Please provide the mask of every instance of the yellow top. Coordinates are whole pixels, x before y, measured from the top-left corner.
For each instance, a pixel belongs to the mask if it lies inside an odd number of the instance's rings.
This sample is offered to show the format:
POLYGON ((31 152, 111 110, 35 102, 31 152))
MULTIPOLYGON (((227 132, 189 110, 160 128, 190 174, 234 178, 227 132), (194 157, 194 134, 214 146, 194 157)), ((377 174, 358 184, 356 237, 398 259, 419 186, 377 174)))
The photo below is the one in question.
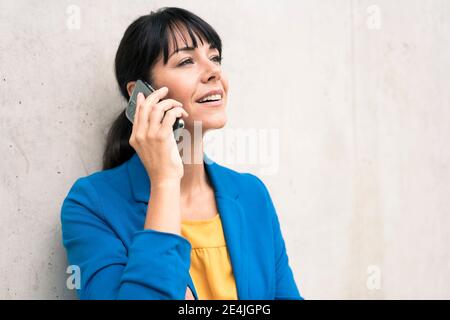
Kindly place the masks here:
POLYGON ((192 249, 191 254, 191 263, 189 272, 192 278, 197 294, 199 300, 237 300, 237 291, 230 258, 227 249, 221 222, 220 215, 216 214, 213 218, 198 220, 182 220, 181 227, 181 235, 188 240, 191 244, 192 249))

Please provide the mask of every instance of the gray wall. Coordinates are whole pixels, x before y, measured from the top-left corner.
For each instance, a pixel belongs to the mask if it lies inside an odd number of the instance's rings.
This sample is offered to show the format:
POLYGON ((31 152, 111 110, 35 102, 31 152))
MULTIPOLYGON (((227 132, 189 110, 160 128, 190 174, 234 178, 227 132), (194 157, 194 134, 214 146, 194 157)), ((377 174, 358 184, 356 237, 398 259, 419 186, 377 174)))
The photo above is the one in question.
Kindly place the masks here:
MULTIPOLYGON (((278 211, 292 267, 302 295, 310 299, 333 298, 450 298, 450 162, 450 107, 450 2, 446 0, 404 0, 204 1, 44 1, 0 1, 0 171, 0 299, 74 299, 75 293, 66 288, 66 256, 61 244, 59 215, 60 206, 70 187, 77 178, 99 170, 105 134, 111 121, 124 106, 114 80, 113 61, 116 49, 126 27, 137 17, 163 6, 180 6, 193 11, 212 24, 224 40, 224 68, 230 78, 229 120, 225 130, 241 129, 268 130, 275 139, 269 150, 270 159, 277 169, 268 173, 261 169, 263 161, 238 163, 223 158, 223 163, 237 170, 253 172, 261 177, 269 188, 278 211), (79 25, 75 17, 78 8, 80 15, 79 25)), ((214 155, 211 142, 207 148, 214 155)))

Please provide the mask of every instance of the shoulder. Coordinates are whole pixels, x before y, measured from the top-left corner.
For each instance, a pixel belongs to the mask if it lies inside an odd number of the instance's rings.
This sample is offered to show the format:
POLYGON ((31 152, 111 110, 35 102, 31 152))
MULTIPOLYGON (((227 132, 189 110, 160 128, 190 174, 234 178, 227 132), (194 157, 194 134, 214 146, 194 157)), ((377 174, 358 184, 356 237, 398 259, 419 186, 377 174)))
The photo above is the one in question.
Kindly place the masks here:
POLYGON ((100 170, 78 178, 73 182, 68 191, 66 198, 64 199, 63 206, 68 203, 75 203, 93 209, 98 209, 100 198, 107 197, 114 194, 125 194, 127 189, 127 184, 129 180, 127 177, 126 163, 121 165, 112 169, 100 170))
POLYGON ((251 228, 253 234, 272 234, 273 230, 274 222, 278 221, 276 210, 268 189, 262 179, 253 173, 245 172, 239 172, 222 166, 223 173, 223 177, 227 176, 228 181, 226 184, 228 188, 234 188, 233 193, 238 193, 238 202, 244 213, 244 216, 248 224, 251 228))
POLYGON ((242 196, 246 197, 250 197, 254 199, 264 200, 270 197, 268 189, 262 179, 256 175, 252 173, 248 172, 240 172, 222 165, 215 163, 216 171, 220 172, 220 177, 226 177, 226 179, 223 183, 227 185, 231 188, 236 188, 241 198, 242 196))

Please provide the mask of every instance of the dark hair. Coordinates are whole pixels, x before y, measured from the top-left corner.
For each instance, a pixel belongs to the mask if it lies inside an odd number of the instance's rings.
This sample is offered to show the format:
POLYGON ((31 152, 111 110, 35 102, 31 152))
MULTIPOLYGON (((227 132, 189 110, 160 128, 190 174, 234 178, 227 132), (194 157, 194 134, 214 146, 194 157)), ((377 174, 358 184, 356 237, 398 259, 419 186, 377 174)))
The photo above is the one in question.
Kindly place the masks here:
MULTIPOLYGON (((138 18, 127 28, 119 45, 115 59, 115 74, 122 95, 128 102, 129 96, 127 89, 127 83, 141 78, 152 84, 153 77, 151 70, 156 61, 162 56, 164 64, 168 63, 169 51, 169 40, 172 39, 175 50, 179 50, 174 33, 178 32, 187 46, 187 42, 180 29, 183 25, 189 34, 194 47, 198 47, 195 35, 203 42, 203 38, 214 48, 218 49, 220 56, 222 56, 222 44, 219 35, 209 24, 196 15, 184 9, 173 7, 165 7, 138 18)), ((106 144, 103 156, 103 170, 110 169, 118 166, 131 158, 135 152, 128 142, 132 131, 132 125, 125 115, 124 109, 113 122, 106 139, 106 144)))

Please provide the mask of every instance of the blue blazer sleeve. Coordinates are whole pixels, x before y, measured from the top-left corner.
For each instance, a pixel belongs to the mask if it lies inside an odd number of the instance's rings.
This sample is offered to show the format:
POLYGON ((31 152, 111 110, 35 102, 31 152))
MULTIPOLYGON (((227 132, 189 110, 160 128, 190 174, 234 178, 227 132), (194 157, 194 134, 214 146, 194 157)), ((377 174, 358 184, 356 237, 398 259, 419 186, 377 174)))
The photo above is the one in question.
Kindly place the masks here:
POLYGON ((87 178, 81 178, 76 181, 62 205, 61 216, 63 243, 67 251, 69 263, 80 267, 81 275, 81 288, 76 289, 80 299, 157 299, 184 300, 189 274, 191 245, 188 241, 179 235, 152 230, 143 230, 135 233, 128 251, 121 240, 109 226, 103 216, 97 192, 87 178))
POLYGON ((255 176, 261 185, 265 196, 266 206, 272 219, 272 224, 274 239, 275 257, 276 269, 275 267, 276 272, 275 279, 276 277, 275 300, 303 300, 303 298, 300 294, 295 282, 292 271, 289 265, 289 261, 284 240, 282 234, 278 216, 270 195, 266 186, 259 178, 255 176))

